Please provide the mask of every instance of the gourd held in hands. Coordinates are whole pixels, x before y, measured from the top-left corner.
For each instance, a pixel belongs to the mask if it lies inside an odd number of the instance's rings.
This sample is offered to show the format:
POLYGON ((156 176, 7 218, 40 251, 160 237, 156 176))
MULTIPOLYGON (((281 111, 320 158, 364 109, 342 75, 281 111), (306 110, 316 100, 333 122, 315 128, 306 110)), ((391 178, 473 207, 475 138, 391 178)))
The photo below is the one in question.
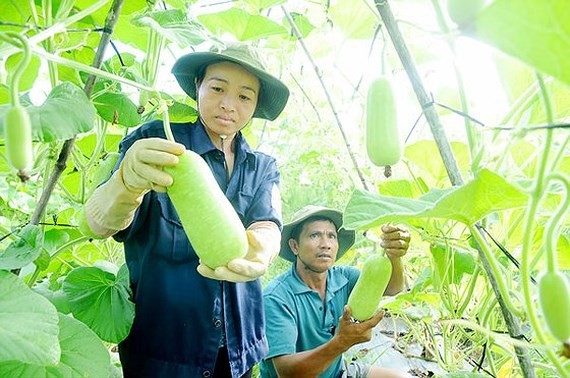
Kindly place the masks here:
POLYGON ((372 254, 365 261, 360 275, 349 297, 347 305, 351 308, 353 318, 359 321, 364 321, 372 317, 375 313, 388 284, 392 273, 392 264, 388 258, 379 254, 372 254))
POLYGON ((245 229, 238 215, 218 184, 204 159, 193 151, 187 150, 179 156, 179 164, 163 169, 173 177, 173 184, 167 188, 167 192, 178 214, 184 229, 196 253, 204 264, 213 269, 225 265, 231 260, 245 256, 248 249, 248 243, 245 229))

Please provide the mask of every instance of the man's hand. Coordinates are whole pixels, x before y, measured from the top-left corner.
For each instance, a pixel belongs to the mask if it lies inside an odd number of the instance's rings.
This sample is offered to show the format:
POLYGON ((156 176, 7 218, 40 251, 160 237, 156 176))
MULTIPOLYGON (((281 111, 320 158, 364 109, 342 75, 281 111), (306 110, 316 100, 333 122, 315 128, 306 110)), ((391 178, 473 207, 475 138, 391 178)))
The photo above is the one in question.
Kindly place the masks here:
POLYGON ((127 151, 121 163, 119 170, 124 184, 127 189, 132 192, 137 193, 153 190, 160 192, 166 191, 166 187, 171 185, 173 181, 172 177, 161 169, 165 166, 172 166, 178 164, 178 156, 185 152, 185 146, 162 138, 144 138, 136 141, 127 151))
POLYGON ((338 337, 342 345, 346 347, 347 350, 354 345, 365 342, 370 341, 372 337, 372 329, 381 321, 384 316, 384 311, 379 311, 368 320, 361 322, 356 322, 352 320, 351 314, 351 310, 349 306, 345 306, 343 314, 339 321, 337 333, 334 337, 338 337))
POLYGON ((408 229, 402 225, 392 225, 388 224, 382 226, 381 245, 385 250, 387 257, 392 259, 401 257, 405 255, 409 247, 409 243, 411 238, 408 229))
POLYGON ((263 225, 250 227, 246 232, 249 246, 247 254, 242 258, 237 258, 232 260, 225 266, 218 267, 214 270, 201 263, 198 267, 198 272, 202 275, 208 278, 233 282, 246 282, 254 280, 262 276, 267 270, 269 264, 276 255, 279 249, 280 243, 280 232, 276 225, 271 222, 262 222, 263 225))

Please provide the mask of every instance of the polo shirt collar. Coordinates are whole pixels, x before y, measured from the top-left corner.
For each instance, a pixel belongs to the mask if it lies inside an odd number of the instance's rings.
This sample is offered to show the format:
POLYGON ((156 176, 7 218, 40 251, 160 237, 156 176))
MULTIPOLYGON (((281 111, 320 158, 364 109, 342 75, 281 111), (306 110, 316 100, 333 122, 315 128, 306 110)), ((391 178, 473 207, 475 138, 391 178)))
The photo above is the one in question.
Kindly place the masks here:
MULTIPOLYGON (((335 269, 334 265, 333 267, 328 270, 327 275, 327 292, 334 293, 336 292, 348 284, 348 279, 344 275, 340 274, 332 274, 335 269)), ((312 291, 301 279, 298 275, 296 271, 296 264, 292 263, 291 274, 294 278, 291 283, 291 287, 295 295, 296 294, 301 294, 312 291)))

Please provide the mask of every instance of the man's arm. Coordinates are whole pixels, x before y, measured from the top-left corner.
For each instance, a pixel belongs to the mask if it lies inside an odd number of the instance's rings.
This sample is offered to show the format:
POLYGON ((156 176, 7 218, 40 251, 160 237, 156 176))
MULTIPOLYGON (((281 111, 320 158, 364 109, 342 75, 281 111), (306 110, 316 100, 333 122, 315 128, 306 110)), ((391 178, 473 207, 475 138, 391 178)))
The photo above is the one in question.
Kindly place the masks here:
POLYGON ((401 257, 405 255, 409 247, 410 237, 409 231, 404 226, 384 225, 382 228, 382 239, 381 246, 386 250, 386 256, 390 259, 392 266, 392 273, 384 295, 395 295, 404 289, 405 283, 404 271, 401 257))
POLYGON ((332 339, 325 343, 314 349, 293 354, 277 356, 272 359, 276 371, 280 377, 314 377, 324 372, 333 362, 336 359, 354 345, 360 343, 370 341, 372 334, 372 330, 380 321, 383 317, 383 312, 379 312, 369 320, 359 323, 352 321, 349 307, 345 306, 343 315, 339 321, 339 326, 337 332, 332 339))

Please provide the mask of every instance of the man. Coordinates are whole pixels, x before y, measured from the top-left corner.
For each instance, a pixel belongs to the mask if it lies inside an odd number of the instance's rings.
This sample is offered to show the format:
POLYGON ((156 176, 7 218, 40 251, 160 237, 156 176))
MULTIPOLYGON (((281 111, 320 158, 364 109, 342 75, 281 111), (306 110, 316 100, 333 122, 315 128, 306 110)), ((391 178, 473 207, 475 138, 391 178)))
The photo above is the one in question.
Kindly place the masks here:
MULTIPOLYGON (((317 206, 305 206, 294 215, 292 221, 283 227, 280 256, 293 263, 292 269, 271 281, 264 291, 264 303, 267 322, 266 331, 270 351, 260 366, 262 377, 402 377, 398 372, 375 366, 370 367, 357 363, 345 364, 341 355, 354 345, 371 340, 372 330, 383 317, 383 312, 377 312, 371 319, 361 322, 351 320, 351 309, 345 305, 360 273, 357 268, 349 266, 334 266, 335 262, 354 244, 355 232, 342 228, 342 213, 336 210, 317 206)), ((394 295, 404 288, 403 268, 401 258, 407 251, 410 239, 409 231, 401 226, 386 225, 382 229, 383 233, 381 244, 392 264, 392 274, 384 295, 394 295)))

